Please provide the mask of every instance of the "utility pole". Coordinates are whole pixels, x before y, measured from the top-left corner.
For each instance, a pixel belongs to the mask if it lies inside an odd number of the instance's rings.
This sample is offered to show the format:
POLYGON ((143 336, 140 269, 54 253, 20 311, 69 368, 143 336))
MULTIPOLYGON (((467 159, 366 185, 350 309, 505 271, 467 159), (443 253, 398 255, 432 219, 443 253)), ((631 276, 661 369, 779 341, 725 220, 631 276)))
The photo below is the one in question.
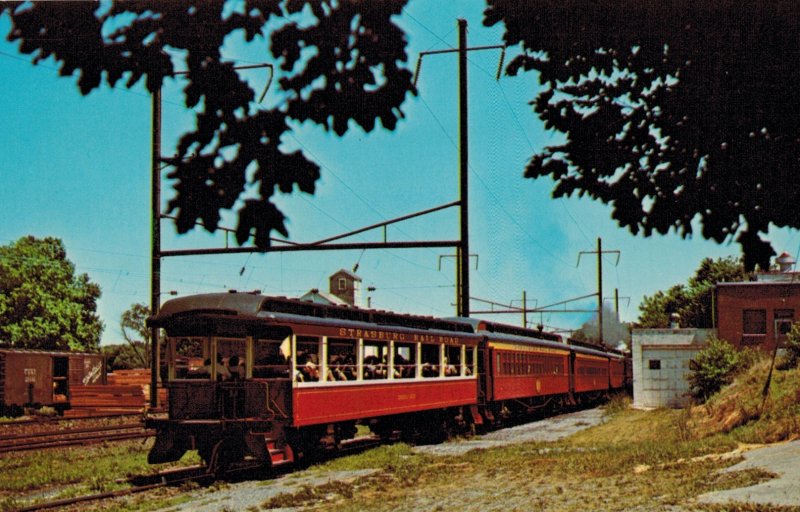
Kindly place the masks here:
POLYGON ((612 253, 617 255, 617 259, 615 265, 619 263, 620 251, 618 250, 608 250, 604 251, 602 248, 602 240, 599 236, 597 239, 597 247, 596 251, 580 251, 578 258, 578 266, 580 263, 580 257, 584 254, 597 254, 597 275, 598 287, 597 296, 598 304, 597 308, 598 320, 598 332, 600 345, 604 343, 603 332, 603 298, 602 267, 602 255, 605 253, 612 253))
POLYGON ((620 322, 620 310, 619 305, 620 299, 625 300, 628 305, 630 305, 630 296, 619 296, 619 289, 615 288, 613 297, 605 297, 604 301, 614 300, 614 308, 617 322, 620 322))
POLYGON ((527 329, 527 299, 526 292, 527 291, 523 290, 522 295, 522 305, 523 303, 522 312, 522 326, 527 329))

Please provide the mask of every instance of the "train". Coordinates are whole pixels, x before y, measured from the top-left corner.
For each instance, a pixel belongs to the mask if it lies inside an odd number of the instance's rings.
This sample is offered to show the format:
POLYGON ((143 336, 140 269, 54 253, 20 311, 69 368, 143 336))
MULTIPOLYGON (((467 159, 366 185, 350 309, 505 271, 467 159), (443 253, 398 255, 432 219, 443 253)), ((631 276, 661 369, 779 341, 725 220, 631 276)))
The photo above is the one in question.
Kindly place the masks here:
POLYGON ((156 431, 156 439, 147 457, 150 464, 178 461, 187 451, 196 450, 208 467, 219 468, 245 461, 276 467, 334 450, 355 436, 360 424, 382 439, 399 439, 413 443, 440 441, 449 435, 491 428, 535 412, 545 413, 594 402, 631 386, 630 357, 619 351, 564 340, 561 336, 544 331, 467 318, 446 319, 308 302, 289 298, 232 292, 189 296, 168 300, 148 323, 166 332, 159 368, 162 385, 169 390, 165 413, 148 415, 145 426, 156 431))
POLYGON ((9 348, 0 348, 0 416, 18 416, 27 408, 35 409, 50 407, 60 414, 71 408, 71 394, 74 387, 90 384, 104 384, 106 380, 105 358, 102 354, 58 351, 29 350, 9 348))

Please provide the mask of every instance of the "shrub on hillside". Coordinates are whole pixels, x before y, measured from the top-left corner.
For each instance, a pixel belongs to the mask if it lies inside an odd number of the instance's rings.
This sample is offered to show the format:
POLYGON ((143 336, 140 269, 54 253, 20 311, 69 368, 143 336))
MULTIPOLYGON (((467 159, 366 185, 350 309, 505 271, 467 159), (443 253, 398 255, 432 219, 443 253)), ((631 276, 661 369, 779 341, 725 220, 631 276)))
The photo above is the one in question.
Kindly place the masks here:
POLYGON ((791 368, 797 367, 800 360, 800 323, 794 323, 787 334, 785 342, 785 347, 787 356, 786 367, 791 368))
POLYGON ((737 371, 745 365, 751 358, 737 351, 735 347, 726 341, 712 336, 706 347, 699 351, 696 357, 690 363, 691 372, 689 376, 690 392, 694 398, 704 402, 724 386, 730 384, 737 371))

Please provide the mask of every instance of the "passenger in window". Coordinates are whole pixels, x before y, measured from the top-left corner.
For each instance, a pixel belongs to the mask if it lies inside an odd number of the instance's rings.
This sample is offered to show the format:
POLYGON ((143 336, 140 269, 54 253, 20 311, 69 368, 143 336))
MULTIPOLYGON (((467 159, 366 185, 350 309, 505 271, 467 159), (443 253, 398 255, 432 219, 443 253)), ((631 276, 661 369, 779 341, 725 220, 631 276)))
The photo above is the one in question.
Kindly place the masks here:
POLYGON ((448 364, 448 360, 446 356, 444 359, 445 376, 449 377, 453 376, 457 376, 459 373, 456 366, 451 364, 448 364))
POLYGON ((347 380, 357 380, 357 366, 353 355, 347 355, 344 359, 342 370, 347 380))
POLYGON ((234 355, 229 358, 228 365, 228 369, 231 378, 236 380, 245 378, 245 368, 240 362, 238 355, 234 355))
POLYGON ((216 364, 217 372, 217 380, 227 380, 231 378, 231 373, 227 367, 224 363, 222 356, 218 354, 217 357, 217 366, 216 364))
POLYGON ((330 359, 326 376, 326 380, 332 381, 347 380, 347 378, 344 373, 342 369, 342 360, 341 356, 337 355, 333 355, 330 359))
POLYGON ((413 367, 409 368, 408 362, 401 354, 397 353, 394 358, 394 364, 395 378, 406 378, 413 377, 413 367), (409 370, 412 369, 411 373, 409 370))
POLYGON ((313 355, 304 355, 303 359, 303 363, 299 368, 303 378, 303 382, 314 382, 319 381, 319 372, 317 364, 314 362, 313 355))
POLYGON ((364 358, 364 379, 373 379, 380 378, 378 374, 380 361, 378 357, 374 355, 371 355, 364 358))
POLYGON ((433 365, 428 362, 424 362, 421 368, 421 372, 423 377, 434 377, 438 376, 438 366, 433 365))
MULTIPOLYGON (((225 380, 229 379, 231 375, 228 369, 223 362, 222 356, 218 354, 217 356, 216 375, 216 380, 225 380)), ((201 370, 210 377, 212 373, 211 362, 211 358, 204 360, 204 365, 201 370)))

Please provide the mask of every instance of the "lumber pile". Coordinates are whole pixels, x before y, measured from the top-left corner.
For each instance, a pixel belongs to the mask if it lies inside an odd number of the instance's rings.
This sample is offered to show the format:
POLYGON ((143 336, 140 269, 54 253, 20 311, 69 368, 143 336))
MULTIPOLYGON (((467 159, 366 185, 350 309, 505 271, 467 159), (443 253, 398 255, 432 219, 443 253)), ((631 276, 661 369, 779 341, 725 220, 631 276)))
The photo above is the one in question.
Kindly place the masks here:
POLYGON ((74 387, 71 392, 71 400, 72 410, 76 412, 103 412, 107 413, 126 412, 134 413, 142 410, 145 404, 145 397, 142 387, 138 385, 85 385, 87 386, 74 387))
POLYGON ((149 385, 150 383, 151 374, 149 369, 133 369, 131 370, 117 370, 107 375, 107 383, 110 385, 137 385, 142 386, 149 385))

